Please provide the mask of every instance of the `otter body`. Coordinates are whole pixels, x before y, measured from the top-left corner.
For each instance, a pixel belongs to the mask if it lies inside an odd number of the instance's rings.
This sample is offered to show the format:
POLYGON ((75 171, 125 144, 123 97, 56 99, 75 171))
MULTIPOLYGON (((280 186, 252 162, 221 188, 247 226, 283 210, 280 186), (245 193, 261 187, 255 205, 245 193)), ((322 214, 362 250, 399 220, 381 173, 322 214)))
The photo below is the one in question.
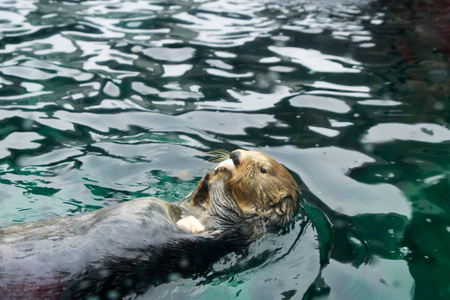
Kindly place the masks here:
MULTIPOLYGON (((163 270, 153 271, 163 259, 164 251, 170 237, 170 243, 190 238, 189 234, 174 226, 174 219, 179 211, 178 207, 153 198, 143 198, 77 216, 58 218, 8 227, 0 230, 0 294, 19 298, 24 295, 28 298, 50 298, 54 299, 84 295, 105 293, 110 289, 120 288, 111 276, 116 276, 109 267, 116 264, 125 269, 134 267, 129 263, 145 262, 152 275, 159 275, 163 270), (97 286, 101 279, 106 280, 103 286, 97 286)), ((130 277, 130 285, 137 285, 130 277)))
POLYGON ((178 275, 201 271, 218 256, 211 257, 211 253, 223 253, 235 247, 231 241, 227 241, 226 235, 215 237, 209 233, 201 234, 190 233, 177 227, 174 222, 181 216, 180 203, 170 204, 154 198, 142 198, 93 212, 71 217, 65 217, 18 225, 0 229, 0 295, 21 299, 47 299, 84 298, 90 295, 106 296, 111 290, 125 296, 129 291, 144 292, 149 285, 167 281, 172 274, 178 275))
POLYGON ((150 286, 165 282, 176 276, 202 272, 214 261, 228 252, 243 248, 271 228, 279 228, 290 220, 298 208, 297 187, 291 176, 287 186, 282 182, 275 186, 271 183, 266 186, 261 183, 252 186, 252 181, 266 181, 256 175, 257 167, 262 176, 281 176, 271 171, 282 167, 282 176, 290 175, 283 167, 262 153, 242 150, 236 150, 212 172, 208 172, 196 188, 184 201, 170 203, 154 198, 141 198, 110 207, 72 217, 63 217, 0 228, 0 294, 7 299, 79 299, 93 295, 103 297, 142 293, 150 286), (266 163, 264 171, 254 161, 264 157, 266 163), (201 225, 201 229, 190 230, 192 218, 201 225), (248 173, 253 167, 253 174, 248 173), (271 170, 268 162, 273 165, 271 170))

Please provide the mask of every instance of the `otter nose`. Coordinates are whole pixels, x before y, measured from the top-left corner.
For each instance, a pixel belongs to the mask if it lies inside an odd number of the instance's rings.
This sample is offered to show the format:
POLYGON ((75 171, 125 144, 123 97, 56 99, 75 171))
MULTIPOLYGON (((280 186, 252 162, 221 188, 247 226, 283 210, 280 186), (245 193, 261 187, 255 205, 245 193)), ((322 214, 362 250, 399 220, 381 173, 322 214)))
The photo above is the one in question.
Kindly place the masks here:
POLYGON ((230 154, 230 158, 233 162, 233 163, 235 166, 236 167, 240 165, 240 161, 239 159, 241 154, 240 151, 235 151, 230 154))

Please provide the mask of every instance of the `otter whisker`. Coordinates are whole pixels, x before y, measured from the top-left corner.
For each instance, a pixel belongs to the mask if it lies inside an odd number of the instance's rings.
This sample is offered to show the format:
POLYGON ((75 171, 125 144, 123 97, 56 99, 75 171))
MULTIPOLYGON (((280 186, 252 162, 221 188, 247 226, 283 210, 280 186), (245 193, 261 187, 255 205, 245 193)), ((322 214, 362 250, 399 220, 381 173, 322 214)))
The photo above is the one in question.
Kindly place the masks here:
POLYGON ((222 149, 218 149, 214 151, 209 152, 213 154, 214 154, 218 157, 220 157, 224 159, 226 159, 230 156, 230 152, 226 150, 222 149))
POLYGON ((213 150, 206 153, 214 155, 213 157, 209 159, 210 162, 219 163, 225 160, 230 156, 230 152, 222 149, 216 149, 218 150, 213 150))

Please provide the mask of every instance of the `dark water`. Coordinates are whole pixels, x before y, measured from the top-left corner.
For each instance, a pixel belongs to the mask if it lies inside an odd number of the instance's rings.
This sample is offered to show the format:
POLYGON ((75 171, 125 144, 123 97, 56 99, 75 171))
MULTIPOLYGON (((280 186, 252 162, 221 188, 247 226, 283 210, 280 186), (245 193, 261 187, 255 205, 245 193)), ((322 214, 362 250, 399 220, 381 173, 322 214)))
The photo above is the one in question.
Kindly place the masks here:
POLYGON ((255 149, 269 154, 289 168, 304 190, 306 216, 300 214, 290 231, 258 241, 245 253, 231 254, 216 263, 209 272, 192 278, 178 279, 151 289, 139 299, 302 299, 450 299, 450 104, 448 6, 444 1, 430 1, 432 5, 411 4, 406 1, 379 2, 357 1, 179 1, 1 1, 0 13, 0 226, 89 211, 141 196, 156 196, 171 202, 185 196, 211 166, 207 152, 214 149, 255 149))

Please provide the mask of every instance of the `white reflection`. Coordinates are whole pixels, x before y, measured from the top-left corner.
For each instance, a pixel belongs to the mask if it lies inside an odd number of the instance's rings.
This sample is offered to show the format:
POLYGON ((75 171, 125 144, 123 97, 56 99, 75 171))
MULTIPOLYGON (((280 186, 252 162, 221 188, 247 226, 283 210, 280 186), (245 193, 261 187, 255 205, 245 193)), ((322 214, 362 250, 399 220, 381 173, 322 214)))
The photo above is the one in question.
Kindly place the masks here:
POLYGON ((392 100, 376 99, 369 99, 367 100, 362 100, 357 102, 358 104, 363 105, 384 106, 398 106, 402 104, 402 102, 392 100))
POLYGON ((329 97, 324 97, 308 95, 300 95, 292 98, 289 101, 292 106, 297 107, 311 108, 338 113, 348 113, 352 108, 344 102, 344 101, 329 97))
POLYGON ((32 80, 45 80, 53 78, 57 76, 57 74, 50 74, 34 68, 19 66, 15 66, 11 67, 8 67, 0 68, 0 72, 4 74, 5 75, 13 76, 25 79, 32 80))
POLYGON ((0 159, 10 155, 10 149, 37 149, 40 145, 39 140, 41 140, 44 138, 42 136, 34 132, 15 132, 8 135, 7 137, 0 141, 0 159))
POLYGON ((305 49, 293 47, 285 47, 269 46, 268 49, 273 52, 283 56, 291 58, 292 62, 300 64, 311 70, 316 72, 331 73, 359 73, 362 71, 360 69, 344 67, 340 62, 353 65, 360 65, 360 63, 351 59, 337 56, 329 55, 322 54, 320 51, 312 49, 305 49))
POLYGON ((195 31, 196 35, 192 42, 196 44, 203 44, 216 47, 238 46, 254 40, 258 37, 270 32, 278 27, 277 22, 266 17, 261 17, 258 13, 266 8, 264 4, 259 2, 218 0, 204 3, 201 10, 196 11, 195 13, 185 12, 181 12, 172 16, 176 19, 184 22, 177 25, 195 31))
POLYGON ((385 123, 376 125, 369 129, 367 133, 362 137, 361 142, 364 143, 384 143, 397 140, 426 142, 431 143, 439 143, 447 141, 450 141, 450 130, 440 125, 427 123, 413 124, 391 123, 385 123))
POLYGON ((45 87, 42 85, 37 83, 27 82, 22 82, 19 84, 27 90, 27 92, 33 92, 40 91, 45 87))
POLYGON ((164 75, 161 77, 176 77, 184 75, 187 72, 192 69, 193 66, 189 64, 180 64, 178 65, 163 65, 164 71, 164 75))
POLYGON ((17 51, 23 48, 31 48, 35 55, 46 55, 58 53, 74 53, 77 49, 69 38, 64 37, 60 34, 56 34, 47 38, 38 40, 33 40, 28 42, 24 42, 19 44, 6 44, 4 50, 0 50, 0 53, 12 53, 17 51))
POLYGON ((260 63, 277 63, 281 61, 281 59, 277 57, 275 57, 271 56, 273 57, 269 57, 261 58, 259 62, 260 63))
POLYGON ((215 51, 214 53, 216 57, 225 58, 233 58, 237 57, 237 55, 233 53, 221 51, 215 51))
POLYGON ((163 60, 169 62, 181 62, 193 58, 195 53, 195 49, 190 47, 178 48, 172 48, 156 47, 154 48, 150 48, 143 50, 143 54, 152 58, 156 60, 163 60))
POLYGON ((356 271, 351 264, 346 264, 331 260, 329 265, 323 270, 323 278, 332 291, 330 298, 335 299, 411 299, 409 296, 411 291, 414 287, 414 280, 409 271, 407 262, 402 260, 391 260, 378 258, 370 264, 360 266, 356 271), (372 297, 367 295, 377 295, 372 297))
POLYGON ((160 92, 156 88, 150 87, 145 84, 141 82, 132 82, 132 86, 131 84, 133 90, 143 95, 156 95, 160 92))
POLYGON ((83 70, 87 71, 96 70, 101 70, 109 76, 111 74, 117 74, 116 78, 134 77, 140 74, 138 72, 128 71, 119 70, 111 68, 103 63, 110 60, 116 61, 119 65, 133 65, 134 61, 138 59, 138 55, 134 54, 126 54, 117 50, 112 49, 110 44, 106 43, 99 42, 94 44, 95 43, 79 40, 76 41, 78 46, 83 52, 82 57, 86 58, 83 63, 83 70))
POLYGON ((362 92, 370 92, 370 88, 366 86, 351 86, 335 84, 323 81, 317 81, 310 85, 316 88, 321 88, 337 90, 343 91, 362 92))
POLYGON ((341 133, 337 130, 326 128, 314 126, 308 126, 308 127, 310 130, 325 136, 330 137, 335 137, 339 135, 341 133))
POLYGON ((105 85, 103 89, 103 91, 107 96, 112 97, 119 97, 120 95, 120 91, 119 87, 110 81, 108 81, 105 85))
POLYGON ((205 61, 212 67, 222 69, 228 70, 232 70, 234 67, 231 65, 227 64, 221 60, 213 59, 209 59, 205 61))
POLYGON ((248 72, 240 74, 233 73, 224 71, 222 70, 210 68, 205 69, 205 70, 208 74, 217 76, 221 77, 230 78, 248 78, 253 76, 255 74, 252 72, 248 72))
POLYGON ((178 99, 182 100, 193 99, 197 100, 203 98, 204 96, 203 94, 198 92, 180 91, 165 91, 167 92, 162 92, 158 95, 162 98, 171 99, 178 99))

